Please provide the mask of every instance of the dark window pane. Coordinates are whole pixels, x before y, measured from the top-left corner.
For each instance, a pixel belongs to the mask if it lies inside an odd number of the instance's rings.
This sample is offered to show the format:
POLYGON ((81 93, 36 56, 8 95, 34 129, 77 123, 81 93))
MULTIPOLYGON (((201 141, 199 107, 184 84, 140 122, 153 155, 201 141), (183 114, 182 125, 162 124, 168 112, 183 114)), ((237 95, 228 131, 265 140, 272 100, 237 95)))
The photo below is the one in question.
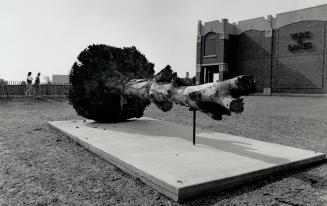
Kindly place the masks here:
POLYGON ((214 33, 210 33, 206 35, 204 45, 204 54, 205 56, 212 55, 216 55, 216 34, 214 33))

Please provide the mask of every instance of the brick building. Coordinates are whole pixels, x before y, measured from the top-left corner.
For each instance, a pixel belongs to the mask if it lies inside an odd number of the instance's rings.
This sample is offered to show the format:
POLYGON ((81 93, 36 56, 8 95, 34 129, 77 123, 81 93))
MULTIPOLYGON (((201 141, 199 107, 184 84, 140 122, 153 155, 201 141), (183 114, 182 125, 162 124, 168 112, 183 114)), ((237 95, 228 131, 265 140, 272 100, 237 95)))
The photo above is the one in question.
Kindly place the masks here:
POLYGON ((217 79, 224 80, 239 75, 244 74, 253 75, 257 82, 257 92, 269 94, 271 93, 292 93, 327 94, 327 56, 326 52, 327 44, 327 4, 319 6, 288 12, 278 14, 274 17, 270 15, 267 18, 261 17, 230 24, 227 19, 208 22, 203 23, 200 20, 198 24, 197 47, 196 68, 196 76, 198 83, 211 82, 217 79))

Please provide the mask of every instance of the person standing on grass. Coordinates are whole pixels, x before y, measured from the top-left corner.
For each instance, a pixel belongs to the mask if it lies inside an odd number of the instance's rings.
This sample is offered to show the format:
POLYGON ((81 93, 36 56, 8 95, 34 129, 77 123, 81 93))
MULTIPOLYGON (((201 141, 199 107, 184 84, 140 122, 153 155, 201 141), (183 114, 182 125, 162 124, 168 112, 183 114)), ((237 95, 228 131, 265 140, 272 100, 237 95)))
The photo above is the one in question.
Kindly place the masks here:
POLYGON ((27 88, 25 94, 26 95, 32 95, 32 82, 33 80, 32 76, 32 72, 28 72, 27 81, 27 88))
POLYGON ((40 91, 39 93, 40 89, 40 74, 42 73, 38 73, 35 79, 34 86, 34 95, 39 95, 40 91))

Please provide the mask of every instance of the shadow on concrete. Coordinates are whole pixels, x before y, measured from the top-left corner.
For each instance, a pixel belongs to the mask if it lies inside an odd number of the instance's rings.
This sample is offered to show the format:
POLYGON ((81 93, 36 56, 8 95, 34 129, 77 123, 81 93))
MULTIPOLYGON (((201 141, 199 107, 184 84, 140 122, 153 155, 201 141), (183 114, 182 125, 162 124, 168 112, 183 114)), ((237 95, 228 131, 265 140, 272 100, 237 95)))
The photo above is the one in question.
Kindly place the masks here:
POLYGON ((266 155, 262 153, 255 152, 255 149, 251 148, 252 147, 243 146, 241 145, 246 145, 244 142, 220 140, 203 137, 199 136, 197 139, 198 144, 209 146, 213 148, 227 152, 229 152, 237 155, 254 159, 260 160, 264 162, 278 165, 281 164, 289 163, 290 161, 289 159, 277 157, 275 156, 266 155))
MULTIPOLYGON (((91 127, 96 128, 103 130, 104 129, 111 131, 120 132, 128 134, 136 134, 153 137, 154 138, 181 138, 188 141, 192 144, 192 128, 188 126, 167 122, 148 119, 140 119, 138 120, 131 120, 117 124, 111 124, 91 123, 87 124, 91 127)), ((248 143, 237 141, 231 141, 219 139, 209 138, 202 135, 206 134, 215 135, 215 134, 219 135, 220 134, 212 131, 205 130, 196 136, 196 147, 204 147, 206 146, 215 149, 235 154, 241 156, 259 160, 268 163, 277 165, 287 163, 291 161, 289 159, 272 156, 257 152, 252 146, 248 143)))

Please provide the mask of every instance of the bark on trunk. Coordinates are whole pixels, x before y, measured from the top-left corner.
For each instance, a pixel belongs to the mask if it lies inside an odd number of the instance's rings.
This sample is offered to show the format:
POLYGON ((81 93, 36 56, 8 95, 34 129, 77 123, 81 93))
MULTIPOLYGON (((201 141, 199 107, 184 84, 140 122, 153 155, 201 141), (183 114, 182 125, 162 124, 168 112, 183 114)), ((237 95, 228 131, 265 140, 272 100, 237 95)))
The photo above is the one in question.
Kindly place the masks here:
POLYGON ((170 68, 165 68, 151 79, 136 79, 130 80, 120 88, 123 96, 136 96, 143 99, 147 99, 154 103, 158 108, 165 112, 170 110, 173 106, 173 103, 179 104, 190 108, 190 110, 198 110, 210 116, 214 119, 218 120, 222 119, 222 115, 230 115, 231 112, 240 113, 244 110, 242 96, 255 92, 255 82, 251 76, 240 76, 221 82, 216 82, 193 86, 180 85, 180 80, 170 68))

